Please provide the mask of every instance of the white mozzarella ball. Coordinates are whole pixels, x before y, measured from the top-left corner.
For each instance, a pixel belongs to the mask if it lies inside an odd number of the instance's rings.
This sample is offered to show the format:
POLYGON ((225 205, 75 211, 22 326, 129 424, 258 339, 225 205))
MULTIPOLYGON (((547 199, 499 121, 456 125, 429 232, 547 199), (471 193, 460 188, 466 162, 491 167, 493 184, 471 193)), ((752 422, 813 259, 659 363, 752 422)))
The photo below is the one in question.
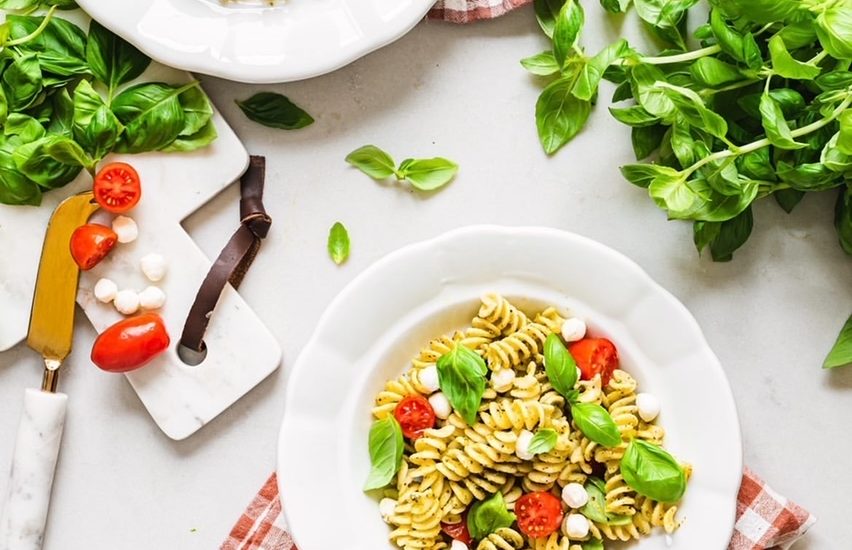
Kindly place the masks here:
POLYGON ((136 291, 126 289, 117 292, 114 301, 115 308, 121 313, 125 315, 132 315, 138 311, 140 304, 140 298, 136 291))
POLYGON ((516 443, 516 455, 523 460, 530 460, 535 456, 529 452, 529 447, 534 435, 533 433, 527 430, 523 430, 518 436, 516 443))
POLYGON ((589 499, 589 495, 584 486, 578 483, 570 483, 562 489, 562 499, 568 507, 576 509, 581 508, 587 504, 589 499))
POLYGON ((165 258, 159 254, 153 253, 145 256, 140 260, 140 264, 143 274, 150 280, 154 282, 160 281, 165 276, 167 269, 165 258))
POLYGON ((436 392, 429 397, 428 400, 436 416, 440 419, 447 419, 452 412, 452 408, 446 396, 441 392, 436 392))
POLYGON ((646 422, 650 422, 657 418, 661 409, 661 405, 659 399, 651 393, 638 393, 636 400, 636 404, 638 409, 638 413, 641 419, 646 422))
POLYGON ((469 547, 464 542, 457 540, 453 540, 452 544, 451 545, 450 550, 469 550, 469 547))
POLYGON ((439 381, 437 367, 434 365, 429 365, 419 371, 419 381, 429 393, 433 393, 439 389, 439 381))
POLYGON ((563 339, 567 342, 575 342, 584 338, 587 328, 585 322, 578 318, 571 318, 566 320, 565 320, 562 326, 561 332, 563 339))
POLYGON ((569 514, 564 519, 562 525, 562 530, 564 535, 572 539, 583 539, 588 536, 590 528, 588 520, 586 517, 580 514, 569 514))
POLYGON ((383 498, 379 504, 379 509, 381 516, 385 522, 389 522, 389 521, 395 510, 397 504, 396 500, 389 498, 383 498))
POLYGON ((505 368, 493 371, 492 372, 490 382, 493 389, 499 393, 503 393, 512 389, 516 375, 513 369, 509 368, 505 368))
POLYGON ((93 289, 93 294, 97 300, 103 303, 109 303, 114 300, 118 291, 116 283, 109 279, 105 278, 102 278, 98 280, 93 289))
POLYGON ((150 286, 139 293, 140 306, 144 309, 149 310, 158 309, 164 306, 166 295, 159 287, 150 286))
POLYGON ((116 233, 118 242, 121 243, 129 243, 135 241, 138 236, 138 227, 135 221, 129 217, 120 215, 115 218, 112 223, 112 230, 116 233))

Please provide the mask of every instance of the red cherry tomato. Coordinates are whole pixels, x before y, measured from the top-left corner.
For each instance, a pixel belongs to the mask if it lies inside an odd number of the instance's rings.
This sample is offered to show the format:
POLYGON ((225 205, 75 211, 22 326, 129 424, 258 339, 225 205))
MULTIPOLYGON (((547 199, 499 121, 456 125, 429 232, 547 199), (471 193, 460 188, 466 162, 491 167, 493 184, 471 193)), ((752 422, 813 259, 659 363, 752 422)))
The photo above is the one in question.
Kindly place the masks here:
POLYGON ((118 373, 131 371, 139 368, 169 347, 170 339, 163 322, 160 316, 154 313, 146 313, 120 321, 109 327, 98 336, 92 348, 91 357, 93 363, 103 370, 118 373))
POLYGON ((535 492, 526 494, 519 498, 515 505, 515 512, 520 530, 526 535, 532 538, 542 538, 547 537, 556 531, 560 527, 563 517, 562 505, 560 499, 548 492, 535 492))
POLYGON ((426 398, 418 395, 411 395, 404 398, 399 402, 394 411, 394 415, 396 419, 400 424, 404 435, 410 439, 414 440, 420 437, 424 431, 434 426, 436 418, 436 416, 430 404, 426 398))
POLYGON ((90 270, 96 265, 110 252, 117 242, 117 234, 108 227, 98 224, 87 224, 77 228, 72 234, 70 242, 70 251, 74 260, 82 270, 90 270))
POLYGON ((126 163, 120 162, 114 162, 107 165, 99 171, 94 180, 93 190, 95 199, 102 208, 113 213, 123 213, 133 208, 141 198, 141 185, 139 176, 133 167, 126 163))
POLYGON ((603 386, 608 384, 614 370, 618 368, 619 362, 618 353, 615 346, 610 340, 603 338, 586 338, 569 345, 569 350, 581 371, 581 378, 585 380, 592 380, 596 374, 600 374, 603 386))
POLYGON ((452 524, 443 522, 441 524, 441 528, 443 532, 453 539, 462 542, 467 545, 471 545, 473 541, 468 528, 467 521, 467 513, 463 514, 459 523, 452 524))

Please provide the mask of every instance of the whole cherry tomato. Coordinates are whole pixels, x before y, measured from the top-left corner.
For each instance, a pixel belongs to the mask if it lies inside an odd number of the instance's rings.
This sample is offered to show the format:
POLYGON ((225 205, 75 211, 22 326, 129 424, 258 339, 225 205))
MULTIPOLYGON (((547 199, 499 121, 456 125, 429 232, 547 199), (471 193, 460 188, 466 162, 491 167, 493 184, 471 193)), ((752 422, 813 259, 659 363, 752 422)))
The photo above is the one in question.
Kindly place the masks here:
POLYGON ((614 370, 618 368, 619 362, 618 353, 615 346, 610 340, 603 338, 585 338, 569 345, 569 350, 581 371, 581 378, 585 380, 592 380, 597 373, 601 375, 602 385, 607 386, 614 370))
POLYGON ((123 213, 133 208, 141 198, 141 184, 139 176, 135 169, 127 163, 119 162, 109 163, 99 171, 94 180, 93 189, 95 199, 102 208, 113 213, 123 213))
POLYGON ((139 368, 168 348, 170 339, 163 322, 160 316, 154 313, 146 313, 119 321, 102 332, 97 338, 92 348, 91 357, 92 362, 104 371, 119 373, 131 371, 139 368))
POLYGON ((563 518, 562 505, 560 499, 548 492, 533 492, 521 496, 515 504, 515 512, 520 530, 526 535, 534 539, 547 537, 559 529, 563 518))
POLYGON ((463 513, 460 523, 451 523, 441 522, 441 530, 450 537, 455 540, 457 540, 469 546, 473 541, 468 528, 467 521, 467 513, 463 513))
POLYGON ((77 228, 72 234, 70 242, 70 249, 73 259, 82 270, 90 270, 96 265, 110 252, 117 242, 117 235, 111 228, 98 224, 87 224, 77 228))
POLYGON ((419 438, 425 430, 433 427, 436 420, 436 416, 433 409, 427 399, 419 395, 411 395, 404 398, 399 402, 394 411, 394 415, 396 419, 400 424, 404 435, 412 440, 419 438))

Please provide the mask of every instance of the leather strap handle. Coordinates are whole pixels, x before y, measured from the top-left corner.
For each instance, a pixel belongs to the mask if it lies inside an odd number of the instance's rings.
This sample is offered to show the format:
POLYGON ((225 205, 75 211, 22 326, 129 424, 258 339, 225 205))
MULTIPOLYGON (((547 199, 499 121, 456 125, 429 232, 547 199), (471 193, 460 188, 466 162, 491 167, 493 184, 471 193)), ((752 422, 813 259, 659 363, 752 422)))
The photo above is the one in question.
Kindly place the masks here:
POLYGON ((222 291, 228 282, 237 290, 255 258, 262 241, 268 234, 272 221, 266 212, 262 201, 265 176, 265 156, 251 156, 249 167, 240 180, 241 199, 240 204, 241 225, 233 235, 217 258, 201 285, 186 321, 180 341, 181 345, 200 354, 206 348, 203 338, 222 291))

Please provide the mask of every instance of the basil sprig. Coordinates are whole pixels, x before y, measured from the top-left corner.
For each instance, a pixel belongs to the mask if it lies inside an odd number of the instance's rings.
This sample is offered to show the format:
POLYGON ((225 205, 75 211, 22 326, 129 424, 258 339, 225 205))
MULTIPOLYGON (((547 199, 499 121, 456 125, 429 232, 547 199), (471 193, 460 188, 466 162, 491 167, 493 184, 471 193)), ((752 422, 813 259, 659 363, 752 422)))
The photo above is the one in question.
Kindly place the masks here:
POLYGON ((312 124, 314 120, 309 114, 282 94, 274 92, 260 92, 245 100, 237 100, 236 103, 247 117, 251 120, 267 127, 286 130, 293 130, 303 128, 312 124))
POLYGON ((852 365, 852 315, 847 320, 834 345, 823 363, 823 368, 832 368, 849 365, 852 365))
POLYGON ((397 168, 392 157, 386 152, 374 145, 365 145, 353 151, 345 158, 346 162, 357 168, 367 175, 376 180, 383 180, 393 176, 399 181, 407 181, 411 186, 420 191, 434 191, 446 185, 454 178, 458 171, 458 166, 455 162, 439 157, 424 159, 404 159, 397 168))
POLYGON ((516 516, 507 509, 502 493, 499 491, 486 500, 475 502, 471 507, 467 517, 467 524, 469 533, 474 540, 481 540, 501 528, 510 527, 516 520, 516 516))
POLYGON ((686 488, 686 478, 684 470, 676 460, 666 451, 660 447, 641 440, 634 439, 628 447, 621 461, 620 468, 625 481, 630 487, 638 493, 659 502, 670 503, 676 502, 682 498, 686 488))
POLYGON ((436 363, 440 388, 452 406, 470 426, 475 424, 478 410, 486 387, 486 379, 487 367, 483 359, 477 354, 460 343, 456 343, 451 351, 441 356, 436 363))
POLYGON ((563 396, 569 404, 572 417, 578 429, 591 440, 607 447, 615 447, 621 444, 621 434, 611 416, 602 406, 592 403, 582 403, 578 401, 579 391, 575 388, 578 378, 578 371, 576 362, 557 334, 552 333, 546 338, 544 351, 545 369, 548 379, 555 390, 563 396))
POLYGON ((350 252, 350 240, 347 229, 341 222, 336 222, 330 229, 328 238, 327 247, 329 255, 334 262, 339 265, 346 261, 350 252))
POLYGON ((585 485, 586 491, 589 497, 588 502, 581 508, 580 512, 589 519, 597 523, 611 525, 626 525, 631 523, 631 518, 628 516, 622 516, 606 513, 605 482, 597 477, 589 477, 585 485))
POLYGON ((369 451, 372 467, 364 487, 365 491, 384 487, 391 481, 401 465, 404 447, 404 441, 401 427, 396 419, 392 415, 373 423, 369 433, 369 451))
POLYGON ((551 428, 543 428, 536 431, 528 446, 528 452, 533 455, 541 454, 549 452, 556 446, 558 435, 556 431, 551 428))

